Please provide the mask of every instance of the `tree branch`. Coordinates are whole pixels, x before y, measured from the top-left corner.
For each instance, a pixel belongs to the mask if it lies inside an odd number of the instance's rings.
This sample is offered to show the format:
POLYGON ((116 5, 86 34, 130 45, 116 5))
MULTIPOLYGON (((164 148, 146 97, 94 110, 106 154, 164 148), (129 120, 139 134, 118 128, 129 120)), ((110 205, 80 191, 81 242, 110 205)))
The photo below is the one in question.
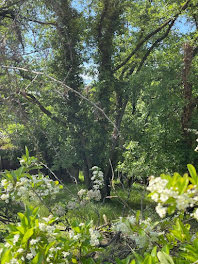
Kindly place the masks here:
POLYGON ((132 57, 143 45, 143 44, 153 36, 155 35, 168 25, 171 21, 171 23, 176 20, 183 10, 184 11, 187 7, 188 5, 191 0, 187 0, 187 1, 183 6, 179 12, 174 16, 174 18, 168 20, 163 24, 161 25, 156 29, 151 32, 141 41, 137 44, 135 48, 121 64, 116 67, 113 71, 114 72, 115 72, 125 65, 132 57))
POLYGON ((36 97, 31 94, 28 93, 23 90, 24 91, 20 91, 19 94, 21 94, 24 98, 33 103, 37 105, 38 105, 38 106, 42 112, 52 119, 54 121, 59 124, 63 125, 67 125, 68 124, 64 121, 60 119, 55 116, 40 103, 36 97))
MULTIPOLYGON (((175 17, 175 20, 173 20, 164 34, 159 38, 155 41, 146 53, 142 59, 138 68, 137 71, 138 72, 140 71, 143 65, 147 58, 155 47, 158 46, 158 45, 161 41, 167 37, 170 31, 173 26, 176 19, 175 17)), ((128 75, 131 75, 133 73, 134 69, 132 67, 132 71, 130 71, 128 75)))
MULTIPOLYGON (((106 114, 103 109, 98 106, 92 101, 91 101, 86 97, 76 90, 70 87, 63 82, 59 80, 58 80, 53 77, 42 72, 35 71, 20 67, 8 66, 3 65, 0 67, 7 69, 19 70, 20 71, 29 72, 38 75, 42 75, 56 83, 57 83, 68 90, 73 92, 78 96, 89 103, 90 104, 100 111, 108 121, 112 124, 115 129, 119 132, 119 130, 115 124, 106 114)), ((28 94, 25 92, 27 96, 28 96, 38 105, 41 110, 45 110, 43 112, 49 116, 49 117, 53 117, 52 116, 51 112, 50 112, 40 104, 38 100, 32 95, 28 94)), ((61 123, 62 121, 53 116, 55 122, 57 122, 61 123)), ((63 122, 65 126, 65 122, 63 120, 63 122)))

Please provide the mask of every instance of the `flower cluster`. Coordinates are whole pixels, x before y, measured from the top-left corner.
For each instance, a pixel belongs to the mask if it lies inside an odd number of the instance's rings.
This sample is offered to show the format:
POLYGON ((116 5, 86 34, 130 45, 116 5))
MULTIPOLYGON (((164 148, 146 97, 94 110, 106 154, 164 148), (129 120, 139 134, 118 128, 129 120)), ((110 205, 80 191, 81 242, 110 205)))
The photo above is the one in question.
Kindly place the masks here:
POLYGON ((53 214, 60 217, 65 215, 66 213, 66 208, 60 203, 56 203, 52 209, 53 214))
POLYGON ((14 178, 9 176, 13 176, 8 172, 6 172, 4 177, 6 177, 0 181, 0 199, 6 202, 7 204, 10 200, 14 201, 23 200, 24 197, 34 200, 36 197, 45 198, 50 196, 51 197, 58 193, 62 187, 59 183, 58 181, 54 181, 40 173, 37 175, 32 175, 25 173, 21 175, 21 177, 14 178))
POLYGON ((134 216, 129 216, 125 218, 121 217, 120 217, 119 221, 114 224, 114 230, 119 231, 131 238, 136 243, 137 247, 141 249, 146 248, 151 248, 160 238, 163 234, 164 233, 160 231, 159 226, 156 225, 159 223, 152 223, 151 219, 149 218, 145 219, 147 220, 142 220, 138 218, 140 217, 136 215, 136 217, 134 216))
POLYGON ((100 232, 99 231, 92 228, 90 228, 89 231, 91 237, 90 242, 91 245, 94 246, 98 246, 99 244, 99 240, 101 237, 100 232))
POLYGON ((6 256, 10 263, 16 263, 20 264, 25 263, 37 263, 38 259, 47 264, 60 263, 60 264, 71 263, 78 263, 74 262, 76 258, 80 258, 77 249, 79 249, 82 256, 98 250, 99 241, 101 237, 99 231, 95 230, 92 222, 87 224, 83 223, 74 223, 68 231, 63 231, 64 226, 59 225, 54 223, 56 219, 51 215, 41 218, 38 217, 38 208, 34 209, 33 207, 27 207, 25 214, 20 213, 18 214, 21 221, 17 224, 10 225, 10 233, 6 240, 6 242, 2 249, 0 249, 0 260, 6 256))
MULTIPOLYGON (((180 211, 186 211, 187 208, 192 207, 198 204, 198 189, 196 185, 189 184, 189 180, 193 180, 185 174, 183 178, 178 174, 175 173, 173 177, 167 175, 163 175, 160 177, 150 177, 149 187, 148 185, 147 189, 152 193, 149 195, 151 199, 158 203, 156 207, 156 211, 161 218, 165 217, 167 213, 173 213, 176 209, 180 211)), ((197 212, 194 212, 194 217, 197 218, 197 212)))
POLYGON ((99 167, 95 166, 92 168, 93 174, 92 178, 91 176, 92 184, 92 189, 90 190, 81 189, 78 193, 78 196, 80 200, 80 205, 83 205, 92 200, 99 201, 101 200, 101 189, 104 185, 104 180, 103 173, 100 169, 99 167))
POLYGON ((103 173, 100 169, 99 167, 95 166, 93 167, 92 168, 93 177, 92 175, 91 179, 93 183, 93 190, 100 190, 104 185, 104 177, 103 173))
POLYGON ((9 254, 10 263, 26 263, 26 261, 33 261, 33 259, 35 263, 37 257, 39 256, 42 249, 44 245, 49 245, 48 249, 45 253, 45 256, 42 256, 46 263, 52 263, 58 251, 63 251, 58 245, 56 241, 59 234, 60 234, 60 230, 58 230, 54 224, 55 219, 51 214, 49 217, 45 218, 38 219, 37 214, 38 209, 28 210, 27 214, 18 213, 21 220, 21 222, 16 225, 12 225, 10 229, 10 234, 5 244, 1 254, 5 253, 6 250, 8 250, 9 254))

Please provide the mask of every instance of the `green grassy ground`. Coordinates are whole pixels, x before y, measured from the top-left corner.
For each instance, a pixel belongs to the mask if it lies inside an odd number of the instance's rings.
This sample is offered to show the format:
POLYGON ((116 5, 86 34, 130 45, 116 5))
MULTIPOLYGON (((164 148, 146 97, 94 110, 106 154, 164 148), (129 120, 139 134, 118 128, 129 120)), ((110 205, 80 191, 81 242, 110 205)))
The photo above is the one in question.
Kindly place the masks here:
MULTIPOLYGON (((110 198, 106 199, 105 202, 89 202, 87 205, 76 208, 78 209, 68 210, 66 217, 71 220, 76 219, 83 222, 93 220, 95 224, 100 225, 104 224, 104 214, 106 217, 107 221, 111 221, 117 219, 121 216, 126 216, 132 214, 136 214, 137 209, 142 212, 142 217, 145 218, 147 217, 158 218, 156 214, 154 209, 155 205, 147 198, 147 193, 145 189, 142 185, 135 184, 134 183, 130 189, 123 188, 121 185, 112 190, 110 198)), ((69 184, 64 186, 63 190, 58 195, 55 199, 54 204, 58 203, 58 202, 64 205, 73 198, 77 197, 77 194, 80 189, 84 188, 83 184, 69 184)), ((42 207, 40 211, 41 216, 46 214, 46 208, 42 207)))

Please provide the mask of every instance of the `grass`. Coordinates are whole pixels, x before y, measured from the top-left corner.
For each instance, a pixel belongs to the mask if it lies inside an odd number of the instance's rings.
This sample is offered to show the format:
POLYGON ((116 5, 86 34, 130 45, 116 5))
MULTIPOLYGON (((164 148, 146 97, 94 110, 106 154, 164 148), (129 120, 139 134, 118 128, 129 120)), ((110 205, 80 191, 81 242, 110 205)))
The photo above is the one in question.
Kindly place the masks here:
MULTIPOLYGON (((66 217, 71 221, 76 220, 80 222, 84 222, 93 221, 97 225, 103 225, 106 220, 110 222, 122 216, 128 216, 126 215, 136 214, 137 210, 139 210, 142 212, 143 218, 150 217, 157 219, 157 215, 155 212, 154 205, 147 197, 147 193, 144 186, 137 184, 133 184, 130 189, 126 189, 122 186, 118 186, 113 190, 112 190, 110 198, 103 202, 89 202, 84 206, 80 206, 76 209, 68 210, 66 217)), ((60 203, 64 206, 73 198, 77 197, 77 192, 81 189, 86 187, 82 184, 66 184, 63 189, 57 196, 53 203, 54 204, 60 203)), ((42 206, 39 212, 41 216, 45 216, 48 212, 47 208, 42 206)))

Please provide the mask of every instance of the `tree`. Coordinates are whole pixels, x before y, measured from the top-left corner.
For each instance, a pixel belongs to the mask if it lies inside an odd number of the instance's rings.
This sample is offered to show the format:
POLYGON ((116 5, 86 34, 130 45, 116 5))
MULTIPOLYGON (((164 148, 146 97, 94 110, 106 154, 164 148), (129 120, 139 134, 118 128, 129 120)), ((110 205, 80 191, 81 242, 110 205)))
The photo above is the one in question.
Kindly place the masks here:
MULTIPOLYGON (((11 45, 14 39, 18 37, 18 44, 17 48, 20 52, 20 62, 8 57, 8 53, 2 49, 3 67, 2 73, 7 77, 2 77, 4 97, 0 100, 4 102, 6 97, 9 104, 13 105, 29 118, 29 124, 34 120, 42 132, 44 130, 55 143, 55 150, 51 149, 50 157, 51 163, 56 163, 63 153, 67 153, 67 157, 63 161, 70 161, 65 165, 61 161, 58 166, 68 168, 72 166, 83 168, 87 186, 90 187, 91 181, 90 168, 96 164, 103 169, 105 177, 104 197, 110 194, 111 162, 115 168, 121 148, 119 144, 120 139, 125 140, 125 135, 120 134, 126 110, 132 103, 132 116, 136 111, 137 105, 142 89, 141 83, 137 89, 136 79, 147 65, 151 56, 162 44, 166 45, 177 19, 184 14, 193 19, 192 10, 196 4, 193 0, 171 2, 165 5, 164 1, 158 1, 154 3, 144 0, 139 1, 117 0, 102 0, 88 1, 87 5, 74 7, 75 1, 55 1, 45 0, 33 3, 30 1, 8 2, 1 7, 2 11, 8 11, 15 15, 1 15, 4 22, 3 28, 8 28, 10 23, 17 23, 20 34, 16 32, 15 36, 8 36, 11 45), (85 94, 82 78, 83 64, 86 71, 94 67, 97 74, 97 80, 92 84, 87 98, 85 94), (12 84, 15 101, 10 100, 8 79, 12 84), (38 53, 40 56, 24 54, 29 50, 38 53), (72 151, 70 159, 68 152, 61 146, 69 147, 72 151), (25 41, 29 34, 30 42, 25 41), (43 118, 44 113, 48 118, 43 118), (29 12, 26 11, 28 6, 29 12)), ((38 141, 38 149, 42 146, 43 137, 37 128, 34 132, 38 141)), ((10 45, 9 50, 17 49, 10 45)), ((47 147, 41 150, 47 152, 47 147)))

